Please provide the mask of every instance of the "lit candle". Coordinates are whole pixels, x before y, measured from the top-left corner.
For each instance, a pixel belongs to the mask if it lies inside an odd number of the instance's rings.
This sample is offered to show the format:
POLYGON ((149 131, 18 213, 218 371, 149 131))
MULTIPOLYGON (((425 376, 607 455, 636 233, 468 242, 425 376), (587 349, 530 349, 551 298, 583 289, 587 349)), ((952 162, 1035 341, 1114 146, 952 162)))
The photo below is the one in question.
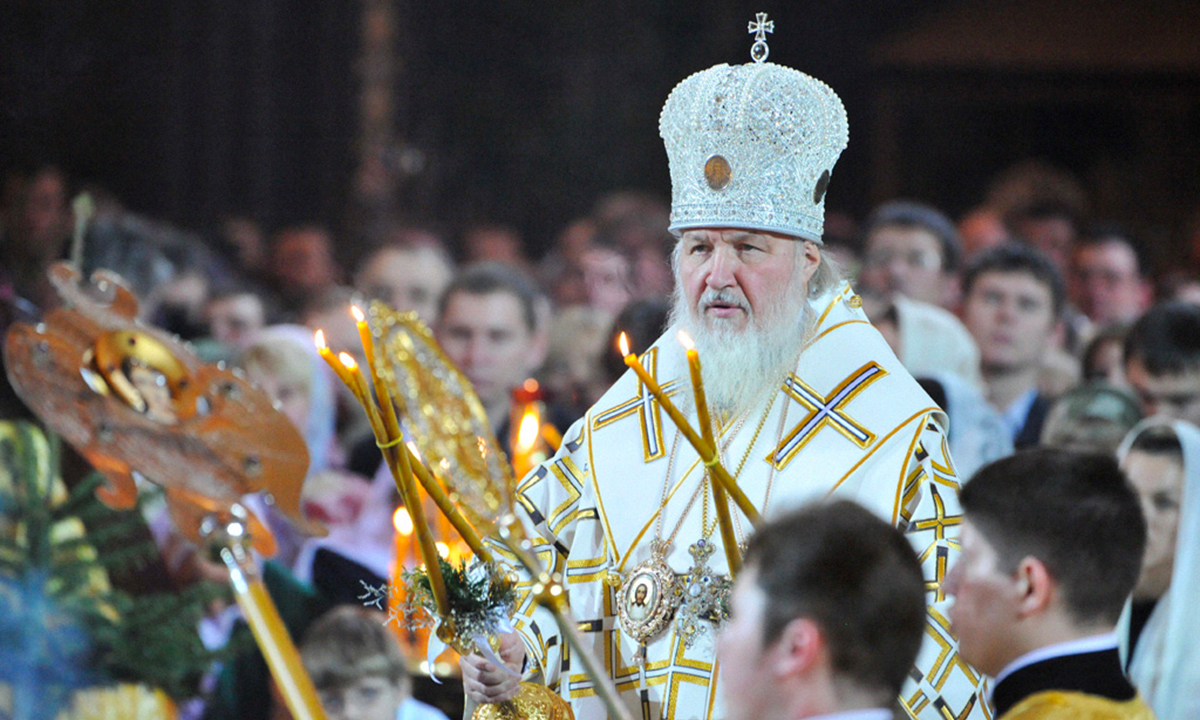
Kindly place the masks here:
MULTIPOLYGON (((698 419, 704 439, 715 451, 716 445, 715 436, 710 417, 702 377, 699 355, 691 338, 681 329, 678 334, 679 340, 686 350, 698 419)), ((741 569, 741 558, 734 531, 725 492, 720 483, 713 483, 713 496, 723 544, 731 578, 741 569)))
POLYGON ((660 405, 700 456, 703 462, 710 468, 713 475, 730 495, 746 517, 753 523, 758 524, 762 518, 758 511, 740 489, 716 457, 715 446, 707 443, 694 431, 686 419, 665 393, 631 352, 626 334, 621 332, 618 343, 625 362, 637 375, 649 392, 658 400, 660 405))
POLYGON ((540 435, 540 424, 535 401, 526 404, 517 427, 516 440, 513 444, 513 459, 514 473, 518 479, 523 478, 532 468, 534 464, 534 455, 540 435))
POLYGON ((319 354, 327 363, 339 378, 353 391, 354 385, 350 377, 329 348, 327 344, 323 330, 319 329, 314 333, 314 342, 319 354))
POLYGON ((398 579, 401 575, 406 565, 411 547, 411 536, 414 530, 412 518, 405 507, 398 507, 393 516, 393 523, 395 530, 395 555, 394 576, 398 579))
POLYGON ((351 389, 369 414, 375 409, 369 398, 369 388, 359 365, 352 355, 344 351, 336 355, 339 363, 349 375, 351 382, 351 389))

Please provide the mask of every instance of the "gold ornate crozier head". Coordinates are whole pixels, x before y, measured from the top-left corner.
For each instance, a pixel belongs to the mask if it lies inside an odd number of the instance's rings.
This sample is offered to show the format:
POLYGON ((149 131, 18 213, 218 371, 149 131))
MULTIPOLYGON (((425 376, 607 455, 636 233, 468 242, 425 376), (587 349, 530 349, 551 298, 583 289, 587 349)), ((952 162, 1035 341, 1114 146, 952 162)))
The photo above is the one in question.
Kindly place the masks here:
POLYGON ((274 553, 274 538, 252 514, 247 518, 240 501, 248 493, 260 492, 304 530, 320 534, 324 530, 303 518, 298 499, 309 461, 303 438, 264 394, 236 372, 203 363, 189 346, 173 336, 137 321, 137 300, 118 275, 100 270, 84 283, 75 267, 59 262, 48 273, 63 305, 48 312, 39 324, 14 323, 5 339, 4 351, 9 378, 18 394, 40 419, 77 449, 109 481, 96 494, 110 506, 128 508, 136 502, 135 472, 166 489, 168 503, 181 532, 198 542, 200 522, 206 518, 247 523, 254 546, 266 554, 274 553))
POLYGON ((381 336, 384 351, 376 356, 377 371, 391 398, 401 405, 411 426, 412 438, 419 452, 445 487, 448 495, 481 534, 492 534, 503 517, 512 511, 516 493, 513 471, 488 422, 486 413, 470 383, 443 352, 429 329, 411 312, 398 312, 377 301, 371 305, 372 325, 381 336))

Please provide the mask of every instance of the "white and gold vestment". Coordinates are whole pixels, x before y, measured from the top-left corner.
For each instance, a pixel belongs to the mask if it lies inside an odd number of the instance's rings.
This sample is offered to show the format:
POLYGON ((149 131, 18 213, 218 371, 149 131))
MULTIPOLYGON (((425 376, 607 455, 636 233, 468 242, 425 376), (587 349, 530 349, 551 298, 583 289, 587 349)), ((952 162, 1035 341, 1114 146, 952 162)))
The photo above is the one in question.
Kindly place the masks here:
MULTIPOLYGON (((719 430, 723 461, 749 499, 767 515, 831 493, 857 501, 904 530, 918 553, 927 579, 929 614, 926 641, 900 702, 912 716, 922 718, 988 718, 983 677, 960 659, 943 610, 942 580, 957 551, 959 483, 946 447, 946 417, 903 368, 878 332, 868 323, 848 285, 811 302, 819 320, 812 340, 775 398, 745 419, 734 418, 719 430)), ((689 548, 702 538, 718 548, 706 560, 714 575, 727 575, 727 565, 704 486, 704 465, 632 372, 627 372, 569 432, 560 452, 521 481, 519 495, 542 564, 563 574, 570 592, 570 605, 586 640, 606 667, 636 718, 718 718, 725 715, 718 700, 714 634, 710 623, 688 643, 675 624, 647 642, 643 668, 638 666, 639 644, 624 631, 617 610, 619 578, 649 561, 652 540, 673 535, 666 558, 674 573, 687 574, 697 563, 689 548), (666 485, 664 521, 656 523, 666 485)), ((579 720, 603 719, 605 712, 579 662, 572 662, 552 618, 534 606, 525 581, 514 622, 527 647, 530 673, 540 672, 542 679, 569 699, 579 720)), ((686 358, 671 328, 640 361, 681 402, 690 389, 686 358)), ((751 524, 730 504, 744 534, 751 524)))

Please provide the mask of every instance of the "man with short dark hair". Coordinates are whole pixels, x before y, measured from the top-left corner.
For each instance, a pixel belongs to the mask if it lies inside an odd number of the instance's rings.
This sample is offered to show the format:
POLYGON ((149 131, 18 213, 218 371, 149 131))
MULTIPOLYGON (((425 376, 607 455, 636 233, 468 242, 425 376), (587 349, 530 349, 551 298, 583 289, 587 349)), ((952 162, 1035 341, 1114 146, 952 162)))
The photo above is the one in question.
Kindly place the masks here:
POLYGON ((432 323, 436 320, 438 303, 455 270, 453 263, 435 236, 422 231, 408 229, 395 231, 392 236, 399 239, 383 245, 369 255, 359 266, 354 277, 354 288, 371 300, 380 299, 396 311, 414 311, 424 323, 432 323))
POLYGON ((1052 398, 1039 393, 1038 380, 1044 363, 1062 326, 1060 319, 1065 301, 1065 290, 1061 276, 1047 258, 1036 250, 1012 243, 982 253, 968 268, 964 277, 963 319, 980 349, 982 374, 988 400, 1001 413, 1017 449, 1037 444, 1052 398))
POLYGON ((1133 321, 1147 309, 1152 297, 1152 289, 1144 274, 1144 268, 1138 251, 1126 232, 1114 225, 1093 227, 1073 248, 1069 291, 1073 305, 1093 322, 1101 326, 1133 321))
POLYGON ((1111 456, 1039 448, 985 465, 963 488, 960 498, 965 512, 960 539, 963 553, 946 578, 946 591, 956 598, 949 617, 960 640, 961 656, 994 679, 993 701, 1000 720, 1027 720, 1050 718, 1123 718, 1151 720, 1154 716, 1122 673, 1115 627, 1139 573, 1147 529, 1136 494, 1111 456))
POLYGON ((902 533, 852 501, 838 500, 812 504, 767 523, 749 540, 744 569, 733 589, 730 619, 719 638, 720 685, 731 720, 794 720, 835 715, 844 720, 887 720, 920 649, 924 628, 924 581, 917 558, 902 533))
POLYGON ((909 201, 891 201, 876 207, 866 219, 863 235, 865 242, 864 268, 861 277, 862 284, 877 292, 889 295, 900 294, 912 300, 935 305, 952 305, 957 299, 957 277, 962 255, 961 240, 954 224, 947 216, 931 206, 909 201))
POLYGON ((1048 197, 1030 201, 1016 208, 1006 216, 1005 221, 1016 238, 1043 253, 1060 273, 1066 273, 1074 244, 1078 238, 1080 222, 1080 210, 1069 199, 1048 197))
POLYGON ((1125 339, 1124 350, 1125 373, 1127 381, 1141 401, 1145 415, 1159 415, 1200 425, 1200 307, 1190 303, 1170 302, 1155 305, 1133 325, 1125 339))
POLYGON ((539 317, 538 306, 540 299, 537 289, 523 272, 514 267, 497 263, 483 263, 466 268, 451 281, 442 295, 434 331, 438 341, 447 355, 472 384, 487 413, 491 426, 502 443, 507 439, 513 391, 532 375, 544 361, 547 350, 547 336, 539 317))
POLYGON ((950 219, 933 207, 909 201, 892 201, 878 206, 868 217, 864 228, 865 254, 859 290, 863 297, 863 307, 872 323, 879 329, 904 365, 915 376, 920 378, 947 372, 956 375, 972 385, 979 385, 979 351, 970 334, 959 319, 945 308, 957 305, 959 297, 958 268, 961 258, 961 244, 956 228, 950 219))

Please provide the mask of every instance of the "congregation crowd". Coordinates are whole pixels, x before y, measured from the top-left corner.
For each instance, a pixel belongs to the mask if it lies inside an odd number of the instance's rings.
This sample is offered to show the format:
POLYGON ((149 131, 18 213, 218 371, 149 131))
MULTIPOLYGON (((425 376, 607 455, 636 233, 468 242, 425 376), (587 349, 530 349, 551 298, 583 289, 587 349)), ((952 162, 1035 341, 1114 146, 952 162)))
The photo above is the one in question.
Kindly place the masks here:
MULTIPOLYGON (((625 371, 615 340, 624 331, 641 353, 666 327, 675 289, 667 203, 641 192, 613 192, 561 230, 541 257, 530 256, 531 240, 505 224, 479 223, 455 229, 399 222, 376 224, 352 244, 319 222, 267 229, 248 217, 227 217, 211 233, 186 232, 132 213, 100 188, 80 186, 57 164, 36 164, 8 171, 0 201, 0 318, 5 322, 36 319, 53 298, 45 278, 50 263, 75 256, 87 270, 106 268, 121 274, 140 295, 142 320, 181 336, 206 360, 238 366, 273 399, 304 436, 311 461, 302 501, 306 514, 331 530, 325 538, 310 538, 280 525, 276 570, 292 588, 324 595, 333 602, 356 603, 359 581, 386 584, 394 554, 392 515, 398 500, 361 408, 315 352, 313 332, 322 329, 333 349, 362 353, 349 306, 379 300, 396 310, 415 312, 475 388, 502 447, 511 448, 513 395, 534 378, 553 422, 564 433, 625 371), (87 189, 96 209, 79 233, 72 197, 87 189)), ((948 444, 961 480, 1019 450, 1040 447, 1123 455, 1122 467, 1139 493, 1149 532, 1145 561, 1124 626, 1127 663, 1155 666, 1177 628, 1159 627, 1151 643, 1137 640, 1168 593, 1188 592, 1176 559, 1200 548, 1198 479, 1185 433, 1200 422, 1200 266, 1150 267, 1148 247, 1089 203, 1084 188, 1065 171, 1028 161, 999 175, 977 208, 956 219, 927 204, 902 199, 882 203, 863 218, 828 212, 823 250, 843 268, 869 317, 903 365, 949 416, 948 444), (1138 425, 1152 415, 1185 425, 1138 425)), ((213 573, 189 545, 150 517, 170 584, 213 573)), ((214 647, 227 640, 233 620, 217 611, 203 630, 214 647)), ((7 386, 1 399, 4 420, 28 415, 7 386)))

